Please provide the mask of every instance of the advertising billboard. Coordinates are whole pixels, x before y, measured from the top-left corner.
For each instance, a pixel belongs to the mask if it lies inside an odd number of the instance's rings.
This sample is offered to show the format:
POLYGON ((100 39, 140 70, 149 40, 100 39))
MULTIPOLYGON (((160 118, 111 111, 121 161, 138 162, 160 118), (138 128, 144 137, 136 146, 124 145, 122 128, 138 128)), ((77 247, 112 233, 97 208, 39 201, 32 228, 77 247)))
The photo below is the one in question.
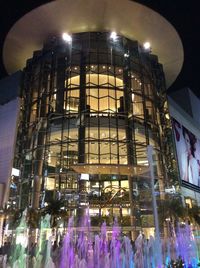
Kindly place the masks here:
POLYGON ((177 154, 179 168, 181 179, 182 180, 189 183, 194 185, 200 187, 200 139, 195 136, 194 134, 173 118, 172 117, 172 122, 174 135, 175 139, 177 154))

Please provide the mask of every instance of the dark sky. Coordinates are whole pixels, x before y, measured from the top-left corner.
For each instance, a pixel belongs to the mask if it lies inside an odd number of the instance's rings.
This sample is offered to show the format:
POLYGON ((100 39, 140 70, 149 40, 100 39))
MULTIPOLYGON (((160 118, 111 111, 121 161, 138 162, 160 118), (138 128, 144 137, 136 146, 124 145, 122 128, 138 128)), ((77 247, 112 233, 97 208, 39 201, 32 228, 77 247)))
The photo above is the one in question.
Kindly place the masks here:
MULTIPOLYGON (((166 18, 175 28, 181 37, 184 49, 184 64, 181 72, 177 79, 169 89, 171 91, 179 90, 184 87, 189 87, 200 98, 200 70, 199 66, 200 62, 200 15, 198 5, 199 1, 195 0, 137 0, 138 3, 144 4, 156 11, 166 18)), ((7 33, 12 26, 19 18, 39 5, 51 2, 47 0, 0 0, 0 53, 0 79, 7 75, 2 62, 2 51, 3 43, 7 33)))

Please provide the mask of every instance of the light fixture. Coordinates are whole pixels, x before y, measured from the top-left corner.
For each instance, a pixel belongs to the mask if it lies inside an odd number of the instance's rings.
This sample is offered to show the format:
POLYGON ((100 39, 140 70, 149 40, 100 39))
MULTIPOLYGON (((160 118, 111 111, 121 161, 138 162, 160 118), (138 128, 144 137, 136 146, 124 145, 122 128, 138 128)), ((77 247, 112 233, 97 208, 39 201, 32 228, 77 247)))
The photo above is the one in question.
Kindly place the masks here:
POLYGON ((116 41, 117 37, 117 33, 113 31, 112 33, 111 31, 110 38, 114 41, 116 41))
POLYGON ((151 46, 150 42, 145 42, 143 45, 143 46, 145 50, 149 50, 151 47, 151 46))
POLYGON ((69 34, 65 33, 63 33, 62 36, 63 40, 69 43, 73 42, 72 41, 72 38, 69 34))

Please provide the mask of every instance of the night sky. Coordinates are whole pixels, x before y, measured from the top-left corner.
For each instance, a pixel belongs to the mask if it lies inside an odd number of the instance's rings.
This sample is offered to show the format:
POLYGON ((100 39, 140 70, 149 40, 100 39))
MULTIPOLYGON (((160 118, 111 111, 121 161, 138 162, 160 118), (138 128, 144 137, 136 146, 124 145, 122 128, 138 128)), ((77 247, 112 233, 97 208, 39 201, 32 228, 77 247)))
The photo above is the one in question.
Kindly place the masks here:
MULTIPOLYGON (((183 44, 184 50, 184 64, 181 72, 177 79, 169 89, 169 91, 173 91, 178 90, 184 87, 189 87, 199 98, 200 96, 200 48, 200 15, 197 0, 138 0, 137 2, 146 5, 159 13, 169 21, 175 28, 179 34, 183 44)), ((3 44, 6 34, 15 22, 21 17, 36 7, 52 1, 42 0, 0 0, 0 53, 0 78, 7 76, 7 75, 2 62, 2 52, 3 44)))

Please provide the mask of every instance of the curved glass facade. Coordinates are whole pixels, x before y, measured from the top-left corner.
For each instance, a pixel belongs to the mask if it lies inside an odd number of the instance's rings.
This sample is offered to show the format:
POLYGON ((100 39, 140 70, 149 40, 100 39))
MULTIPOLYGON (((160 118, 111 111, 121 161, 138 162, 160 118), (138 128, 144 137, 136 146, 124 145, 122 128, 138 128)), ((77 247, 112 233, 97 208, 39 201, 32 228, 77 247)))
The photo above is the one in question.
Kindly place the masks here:
POLYGON ((77 215, 89 205, 92 225, 98 225, 102 218, 110 224, 116 216, 123 226, 130 226, 134 221, 137 226, 149 227, 153 226, 150 192, 150 181, 148 177, 146 168, 148 164, 146 151, 147 145, 151 145, 155 148, 156 175, 159 188, 161 188, 165 177, 163 169, 164 158, 161 149, 161 139, 162 133, 161 122, 163 114, 162 106, 163 102, 161 95, 165 88, 164 74, 156 56, 143 50, 137 41, 132 41, 122 36, 118 36, 114 42, 110 37, 110 33, 87 33, 73 34, 71 43, 67 43, 57 37, 50 37, 44 45, 43 50, 34 52, 33 58, 27 61, 27 65, 24 71, 22 115, 21 123, 23 130, 20 149, 22 153, 21 162, 23 166, 21 196, 21 207, 26 206, 27 202, 35 208, 43 206, 53 197, 58 198, 63 197, 66 201, 66 208, 70 215, 77 215))

